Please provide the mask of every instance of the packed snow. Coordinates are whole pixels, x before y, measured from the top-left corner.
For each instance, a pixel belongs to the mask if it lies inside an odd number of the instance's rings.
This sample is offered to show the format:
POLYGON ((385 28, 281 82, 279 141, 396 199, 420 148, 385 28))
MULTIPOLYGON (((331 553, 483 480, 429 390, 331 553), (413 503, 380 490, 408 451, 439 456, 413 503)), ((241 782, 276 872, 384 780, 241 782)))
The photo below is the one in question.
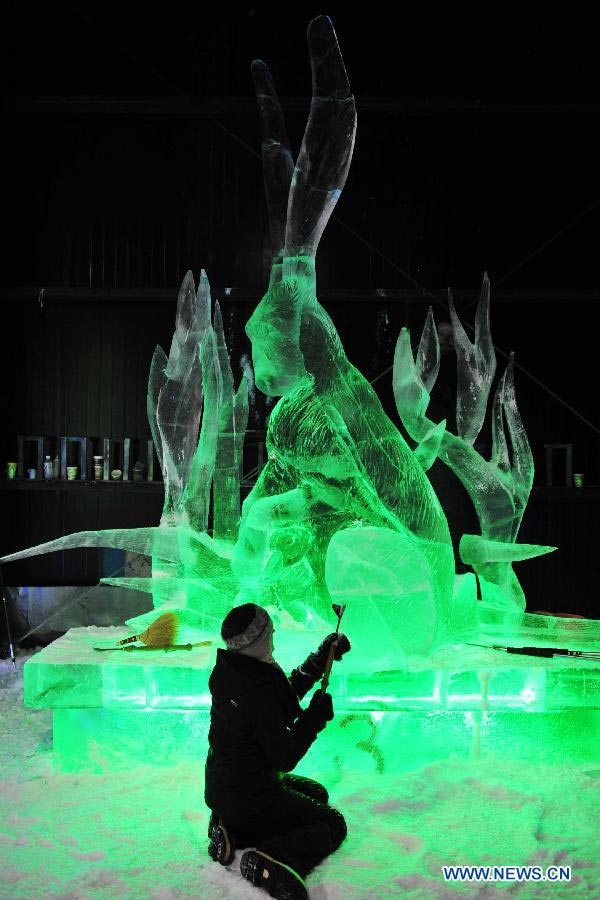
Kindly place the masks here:
MULTIPOLYGON (((349 835, 341 849, 308 877, 311 900, 374 900, 391 897, 433 898, 506 896, 541 897, 600 896, 600 840, 598 826, 600 769, 563 763, 559 768, 485 757, 479 760, 455 758, 401 775, 352 776, 351 772, 328 778, 317 772, 307 773, 326 782, 333 802, 347 818, 349 835), (442 864, 553 865, 572 866, 571 883, 447 884, 442 879, 442 864)), ((85 898, 147 898, 157 900, 194 897, 206 900, 255 900, 264 895, 241 879, 238 854, 230 870, 209 861, 206 850, 207 811, 203 803, 203 771, 187 763, 165 769, 141 766, 131 772, 66 774, 52 767, 51 711, 25 709, 22 704, 24 654, 15 672, 10 661, 0 660, 0 800, 0 897, 81 900, 85 898)))

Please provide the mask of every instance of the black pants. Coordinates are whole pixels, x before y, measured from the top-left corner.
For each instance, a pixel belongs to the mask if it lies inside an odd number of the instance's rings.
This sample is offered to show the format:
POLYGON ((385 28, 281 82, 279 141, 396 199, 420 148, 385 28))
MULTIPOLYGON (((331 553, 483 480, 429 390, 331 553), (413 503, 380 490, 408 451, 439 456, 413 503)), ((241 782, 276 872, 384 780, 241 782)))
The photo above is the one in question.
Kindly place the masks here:
POLYGON ((347 834, 346 823, 341 813, 328 805, 328 793, 324 786, 308 778, 286 774, 282 778, 281 787, 275 800, 268 810, 254 821, 246 820, 240 827, 227 823, 234 836, 238 848, 252 846, 291 867, 303 878, 317 865, 340 846, 347 834))

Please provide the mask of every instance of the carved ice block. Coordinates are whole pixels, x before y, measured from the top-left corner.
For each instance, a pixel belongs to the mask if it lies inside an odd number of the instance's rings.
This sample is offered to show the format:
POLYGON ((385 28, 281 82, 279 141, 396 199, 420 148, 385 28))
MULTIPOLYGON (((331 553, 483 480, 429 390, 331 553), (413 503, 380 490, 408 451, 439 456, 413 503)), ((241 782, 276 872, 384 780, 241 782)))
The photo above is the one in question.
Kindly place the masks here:
MULTIPOLYGON (((528 658, 463 646, 436 656, 436 660, 411 660, 403 670, 375 673, 353 672, 349 660, 335 665, 331 685, 336 715, 307 758, 306 767, 339 761, 343 767, 399 771, 456 753, 469 756, 475 739, 480 752, 501 753, 517 759, 532 756, 547 761, 563 758, 600 762, 600 662, 528 658)), ((210 701, 208 677, 214 663, 215 647, 186 651, 94 651, 94 646, 110 646, 129 633, 126 628, 75 628, 35 655, 25 665, 25 705, 54 710, 54 749, 58 762, 70 769, 91 767, 99 771, 112 768, 128 768, 140 763, 172 764, 184 758, 202 762, 206 754, 210 701)), ((301 660, 291 659, 282 634, 280 659, 286 671, 301 660)))

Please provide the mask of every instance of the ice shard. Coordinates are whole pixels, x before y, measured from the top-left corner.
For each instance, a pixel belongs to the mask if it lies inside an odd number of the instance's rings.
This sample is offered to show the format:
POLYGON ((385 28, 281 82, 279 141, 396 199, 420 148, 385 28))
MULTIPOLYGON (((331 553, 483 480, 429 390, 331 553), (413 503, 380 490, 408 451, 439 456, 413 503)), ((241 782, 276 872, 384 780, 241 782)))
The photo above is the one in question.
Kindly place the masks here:
POLYGON ((192 527, 200 532, 208 530, 211 490, 216 458, 220 411, 223 393, 222 378, 215 332, 211 325, 207 331, 200 348, 204 402, 202 421, 198 443, 194 453, 188 482, 185 487, 182 499, 182 507, 192 527))
MULTIPOLYGON (((177 303, 176 324, 169 355, 164 370, 164 378, 152 411, 159 437, 158 451, 165 485, 165 515, 173 514, 179 506, 183 490, 188 480, 189 472, 196 444, 201 413, 202 395, 198 348, 206 331, 210 305, 210 297, 205 274, 201 281, 197 299, 192 272, 187 272, 180 289, 177 303)), ((155 390, 157 380, 152 369, 149 393, 155 390)))
POLYGON ((482 427, 486 411, 489 393, 496 367, 495 351, 490 332, 490 284, 487 272, 484 276, 482 289, 475 316, 475 342, 471 343, 456 313, 451 292, 449 291, 449 305, 457 359, 457 389, 456 416, 458 436, 469 444, 473 444, 482 427))
POLYGON ((426 390, 430 392, 436 381, 438 375, 440 363, 440 353, 439 340, 432 309, 429 307, 417 353, 416 362, 416 371, 426 390))
POLYGON ((242 461, 242 448, 248 420, 248 391, 246 379, 244 375, 235 394, 229 355, 225 340, 221 311, 217 303, 215 311, 215 322, 216 348, 222 380, 222 398, 219 413, 215 465, 213 479, 213 535, 217 539, 235 542, 239 526, 240 516, 240 472, 242 461))
MULTIPOLYGON (((11 556, 10 560, 43 553, 80 547, 114 547, 150 556, 152 560, 152 578, 144 587, 158 609, 167 601, 174 602, 182 608, 197 608, 209 602, 211 578, 218 585, 223 597, 234 597, 236 581, 231 571, 230 558, 208 535, 211 489, 216 460, 223 391, 220 360, 216 334, 210 321, 211 310, 210 289, 206 273, 202 272, 196 293, 192 274, 187 272, 179 292, 174 333, 168 358, 158 346, 151 363, 148 387, 148 413, 165 484, 165 500, 160 525, 152 528, 91 531, 69 535, 11 556), (198 439, 198 427, 201 419, 202 424, 198 439)), ((238 393, 236 412, 238 427, 245 432, 243 384, 238 393)), ((141 590, 140 582, 131 580, 131 588, 141 590)), ((237 502, 239 510, 239 477, 237 478, 237 502)), ((236 446, 239 459, 240 441, 238 436, 236 446)), ((119 579, 119 584, 124 587, 128 579, 119 579)))
MULTIPOLYGON (((475 343, 471 343, 451 304, 451 311, 457 355, 457 427, 460 435, 455 435, 444 428, 438 447, 438 456, 459 478, 473 502, 481 528, 481 536, 463 536, 459 547, 463 561, 473 566, 480 579, 483 601, 491 607, 517 611, 509 626, 512 633, 522 622, 517 613, 525 608, 525 598, 511 563, 549 552, 556 548, 539 545, 515 545, 516 539, 533 481, 533 458, 516 402, 512 357, 495 390, 492 419, 493 445, 491 459, 486 461, 472 446, 483 424, 495 365, 495 354, 491 340, 489 320, 489 280, 486 274, 476 314, 475 343)), ((404 328, 399 335, 395 354, 393 380, 396 403, 401 420, 412 438, 419 443, 415 456, 422 458, 425 448, 439 432, 426 414, 430 398, 429 389, 434 390, 437 353, 436 340, 432 338, 433 326, 431 309, 428 314, 415 365, 408 331, 404 328)))

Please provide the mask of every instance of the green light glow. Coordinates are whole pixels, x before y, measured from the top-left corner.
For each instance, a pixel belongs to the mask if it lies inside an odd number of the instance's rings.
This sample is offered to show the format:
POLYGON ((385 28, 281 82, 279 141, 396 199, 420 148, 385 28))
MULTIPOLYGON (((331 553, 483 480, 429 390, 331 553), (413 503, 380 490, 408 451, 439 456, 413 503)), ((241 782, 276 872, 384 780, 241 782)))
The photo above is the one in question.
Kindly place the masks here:
MULTIPOLYGON (((335 724, 319 739, 323 749, 310 758, 320 768, 326 766, 328 752, 345 755, 349 767, 371 765, 374 757, 358 747, 372 738, 390 770, 411 768, 454 752, 469 756, 472 752, 470 732, 476 724, 478 753, 502 753, 505 758, 522 758, 527 752, 549 762, 561 754, 588 761, 600 758, 599 696, 600 668, 597 663, 563 659, 531 660, 487 650, 463 647, 437 653, 434 669, 415 659, 406 670, 370 676, 355 670, 350 655, 335 667, 331 686, 336 712, 335 724)), ((93 649, 100 637, 118 641, 126 629, 74 629, 32 657, 25 667, 25 703, 30 706, 54 710, 54 748, 60 764, 74 770, 87 766, 95 769, 130 768, 142 761, 166 764, 180 758, 200 759, 206 750, 207 717, 210 706, 207 678, 213 663, 214 650, 176 651, 166 654, 97 654, 93 649)), ((288 670, 297 661, 298 645, 282 643, 279 657, 288 670)))
MULTIPOLYGON (((213 314, 208 279, 202 271, 197 291, 191 273, 185 275, 178 297, 175 331, 168 356, 158 347, 151 362, 147 409, 165 484, 165 503, 159 527, 74 534, 8 558, 72 547, 113 546, 152 556, 152 578, 105 579, 149 594, 153 608, 127 623, 139 634, 166 611, 173 615, 176 644, 216 638, 223 616, 234 603, 253 601, 269 609, 286 646, 301 649, 330 629, 332 602, 348 604, 343 626, 352 635, 354 664, 358 671, 383 673, 410 669, 409 659, 429 656, 452 643, 471 642, 600 648, 600 625, 524 614, 525 599, 512 565, 554 548, 515 542, 533 481, 533 459, 516 402, 512 361, 498 382, 492 403, 492 455, 487 461, 473 448, 484 421, 497 364, 490 329, 490 284, 486 275, 475 317, 475 338, 472 344, 449 299, 457 362, 456 435, 426 416, 439 369, 440 347, 431 309, 415 354, 406 328, 400 332, 394 358, 393 389, 402 424, 417 447, 413 450, 387 415, 371 385, 348 359, 333 322, 318 300, 315 259, 320 239, 344 186, 353 153, 356 119, 354 100, 331 22, 321 16, 308 29, 314 99, 295 168, 278 99, 267 68, 258 60, 253 66, 263 138, 263 166, 274 257, 268 289, 247 323, 257 388, 280 398, 270 416, 267 435, 268 461, 240 511, 240 463, 248 413, 247 382, 235 387, 218 303, 213 314), (477 575, 483 599, 478 603, 475 574, 457 576, 446 517, 425 473, 438 456, 463 483, 477 511, 482 533, 461 536, 460 555, 477 575), (212 502, 213 530, 207 533, 212 502)), ((140 688, 124 685, 133 703, 140 688)))
MULTIPOLYGON (((354 102, 331 22, 321 17, 308 27, 315 96, 295 169, 278 100, 264 63, 254 64, 263 137, 263 161, 274 258, 268 289, 247 323, 257 387, 279 399, 270 416, 267 435, 268 460, 240 511, 240 464, 249 408, 246 381, 235 387, 219 307, 212 313, 209 283, 203 271, 197 291, 191 273, 186 274, 178 296, 175 331, 168 356, 157 347, 150 369, 147 411, 165 482, 165 505, 158 527, 74 534, 5 559, 75 547, 117 547, 152 556, 152 578, 105 580, 147 593, 153 608, 127 623, 138 634, 168 611, 174 622, 173 644, 218 639, 221 620, 232 604, 253 601, 266 607, 276 621, 276 658, 290 669, 331 629, 331 603, 347 603, 344 626, 354 645, 332 684, 337 710, 350 729, 361 715, 391 733, 395 742, 410 721, 417 743, 425 749, 428 714, 440 730, 457 728, 457 746, 464 746, 464 712, 476 712, 502 735, 501 746, 550 712, 584 724, 597 702, 598 670, 577 660, 528 660, 465 647, 465 643, 600 649, 600 623, 529 615, 513 565, 554 548, 516 543, 533 478, 533 459, 516 403, 512 360, 498 382, 492 402, 492 454, 487 461, 473 447, 485 419, 496 363, 490 328, 490 290, 486 275, 476 314, 474 344, 469 340, 449 298, 457 360, 456 435, 426 417, 439 368, 439 343, 431 309, 415 354, 407 330, 402 328, 395 351, 393 385, 398 412, 415 450, 384 411, 375 391, 346 355, 333 321, 318 301, 315 260, 319 240, 345 184, 353 150, 356 120, 354 102), (462 482, 476 508, 481 534, 461 536, 460 553, 473 572, 457 577, 447 520, 426 473, 438 456, 462 482), (477 600, 476 572, 483 599, 477 600)), ((212 651, 160 655, 96 654, 75 631, 33 659, 27 666, 26 703, 57 708, 58 743, 62 747, 88 733, 88 718, 109 740, 109 723, 124 742, 128 727, 146 748, 167 742, 168 724, 204 715, 212 651)))
MULTIPOLYGON (((551 713, 523 713, 519 711, 486 712, 476 711, 448 712, 338 711, 336 718, 300 765, 299 771, 311 772, 311 767, 328 770, 334 758, 342 754, 344 771, 385 771, 387 775, 406 771, 455 754, 467 759, 473 754, 473 734, 478 738, 477 753, 509 760, 536 758, 542 765, 569 759, 573 762, 597 763, 599 758, 600 728, 600 710, 576 709, 551 713)), ((54 711, 54 749, 56 760, 62 768, 74 771, 90 768, 98 772, 134 768, 141 763, 168 765, 187 759, 202 763, 206 754, 209 722, 209 710, 88 709, 58 709, 54 711)))

